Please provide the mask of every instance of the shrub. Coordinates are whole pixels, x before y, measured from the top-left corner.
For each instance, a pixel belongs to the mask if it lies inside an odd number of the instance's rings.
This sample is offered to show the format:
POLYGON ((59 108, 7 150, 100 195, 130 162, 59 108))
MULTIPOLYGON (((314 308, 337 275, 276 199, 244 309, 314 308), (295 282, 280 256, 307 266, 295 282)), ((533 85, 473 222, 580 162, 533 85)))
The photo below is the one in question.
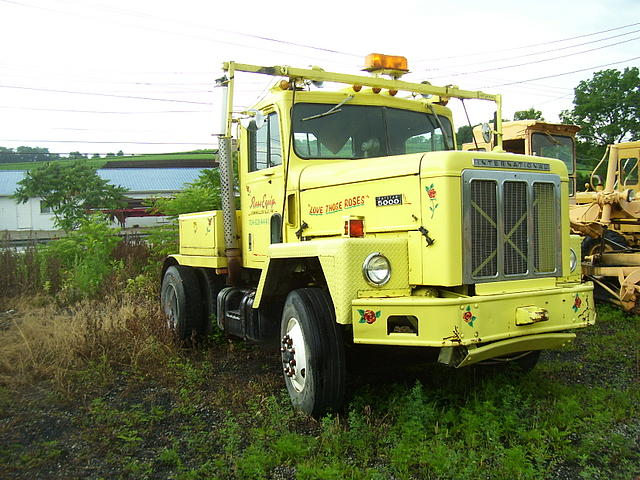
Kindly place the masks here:
MULTIPOLYGON (((71 300, 95 296, 100 290, 105 279, 116 270, 122 268, 124 262, 113 259, 112 254, 117 245, 123 240, 117 236, 118 231, 111 228, 105 217, 101 215, 93 215, 81 221, 80 229, 71 232, 65 237, 50 243, 41 250, 41 264, 47 264, 53 259, 57 259, 61 265, 62 274, 61 291, 66 294, 66 299, 71 300)), ((50 279, 47 275, 47 271, 43 270, 42 282, 45 286, 50 279)))

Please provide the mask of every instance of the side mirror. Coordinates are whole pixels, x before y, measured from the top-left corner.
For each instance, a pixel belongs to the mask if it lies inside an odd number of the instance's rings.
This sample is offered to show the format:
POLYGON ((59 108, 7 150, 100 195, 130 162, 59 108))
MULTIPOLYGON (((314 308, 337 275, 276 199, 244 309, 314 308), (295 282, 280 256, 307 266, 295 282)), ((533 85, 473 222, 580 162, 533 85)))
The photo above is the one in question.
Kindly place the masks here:
POLYGON ((260 111, 255 109, 251 109, 242 113, 247 116, 241 119, 241 125, 245 128, 250 131, 256 131, 261 128, 264 124, 265 120, 265 115, 260 111))
POLYGON ((484 123, 483 122, 481 132, 482 130, 482 135, 484 142, 489 143, 491 142, 492 130, 489 124, 488 123, 484 123))

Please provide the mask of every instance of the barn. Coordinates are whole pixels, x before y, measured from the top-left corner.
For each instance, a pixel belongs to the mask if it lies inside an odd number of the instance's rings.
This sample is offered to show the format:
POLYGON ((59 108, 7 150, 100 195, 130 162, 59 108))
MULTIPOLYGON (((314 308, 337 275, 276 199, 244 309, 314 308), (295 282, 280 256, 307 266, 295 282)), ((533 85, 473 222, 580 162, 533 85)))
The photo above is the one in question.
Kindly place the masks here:
MULTIPOLYGON (((109 168, 97 170, 98 175, 112 184, 126 188, 127 207, 113 212, 114 224, 130 228, 152 226, 168 222, 166 217, 149 215, 144 203, 151 198, 172 196, 184 189, 186 185, 195 181, 203 169, 195 168, 109 168)), ((54 218, 49 209, 43 206, 40 198, 33 198, 22 205, 12 198, 20 181, 25 177, 26 171, 20 170, 0 171, 0 231, 21 233, 34 232, 48 232, 55 231, 54 218)))

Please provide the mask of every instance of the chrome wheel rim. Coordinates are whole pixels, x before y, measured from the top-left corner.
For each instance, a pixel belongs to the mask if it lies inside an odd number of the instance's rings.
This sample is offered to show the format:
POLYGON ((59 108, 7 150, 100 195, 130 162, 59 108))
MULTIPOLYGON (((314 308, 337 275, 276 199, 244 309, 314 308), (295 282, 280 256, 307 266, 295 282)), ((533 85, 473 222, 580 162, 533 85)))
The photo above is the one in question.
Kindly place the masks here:
POLYGON ((165 315, 167 326, 170 330, 175 330, 176 325, 179 312, 178 296, 174 286, 170 284, 165 287, 164 296, 163 308, 165 315))
POLYGON ((307 375, 307 363, 306 348, 302 328, 298 320, 292 317, 287 323, 285 334, 282 339, 281 349, 284 373, 286 377, 290 380, 293 387, 297 392, 304 391, 307 375))

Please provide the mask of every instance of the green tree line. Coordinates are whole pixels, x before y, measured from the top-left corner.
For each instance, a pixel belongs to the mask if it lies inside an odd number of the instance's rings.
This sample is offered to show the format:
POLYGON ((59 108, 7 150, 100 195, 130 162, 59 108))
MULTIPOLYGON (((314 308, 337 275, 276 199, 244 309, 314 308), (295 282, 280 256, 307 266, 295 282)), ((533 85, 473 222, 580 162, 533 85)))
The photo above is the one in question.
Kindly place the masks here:
MULTIPOLYGON (((91 155, 77 151, 71 152, 65 155, 50 152, 48 148, 40 147, 19 146, 15 148, 0 147, 0 164, 28 162, 46 162, 64 159, 77 160, 92 158, 101 158, 101 155, 97 153, 91 155)), ((114 157, 120 157, 125 155, 121 150, 116 153, 107 153, 105 158, 114 157)))

